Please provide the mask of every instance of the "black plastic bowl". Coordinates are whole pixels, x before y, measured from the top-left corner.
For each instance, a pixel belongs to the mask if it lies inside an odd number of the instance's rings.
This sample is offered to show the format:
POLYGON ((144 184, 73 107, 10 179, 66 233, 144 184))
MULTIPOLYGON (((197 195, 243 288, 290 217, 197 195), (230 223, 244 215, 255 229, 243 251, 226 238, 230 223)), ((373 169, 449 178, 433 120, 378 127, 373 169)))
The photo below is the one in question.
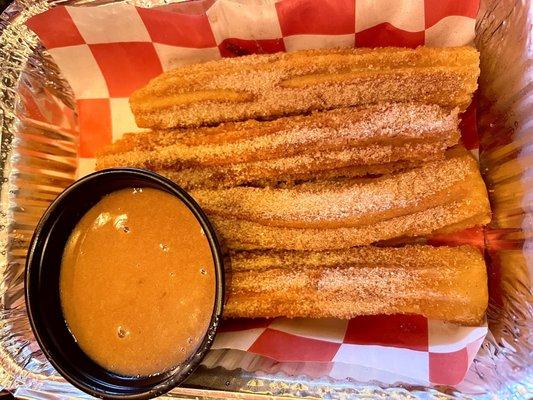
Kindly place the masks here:
POLYGON ((213 227, 197 203, 182 189, 164 177, 145 170, 124 168, 103 170, 87 176, 76 182, 59 195, 46 211, 37 226, 31 242, 26 264, 25 289, 27 310, 32 329, 43 352, 58 372, 68 381, 80 389, 96 397, 115 398, 144 399, 161 395, 182 382, 194 370, 210 347, 222 312, 224 295, 224 282, 221 252, 213 227), (165 191, 177 197, 193 212, 204 230, 212 251, 216 276, 216 288, 214 309, 209 328, 196 353, 180 365, 168 371, 152 376, 131 377, 121 376, 107 370, 92 361, 78 346, 67 326, 61 309, 59 289, 59 276, 63 250, 71 232, 81 217, 105 195, 120 189, 135 187, 148 187, 165 191))

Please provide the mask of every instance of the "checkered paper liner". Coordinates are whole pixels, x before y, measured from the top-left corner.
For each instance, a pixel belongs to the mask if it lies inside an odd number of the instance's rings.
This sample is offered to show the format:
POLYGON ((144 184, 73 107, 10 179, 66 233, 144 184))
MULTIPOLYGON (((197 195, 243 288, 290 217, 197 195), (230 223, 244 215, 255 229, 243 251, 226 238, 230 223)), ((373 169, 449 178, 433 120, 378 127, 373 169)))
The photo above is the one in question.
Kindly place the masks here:
MULTIPOLYGON (((139 131, 129 107, 128 98, 133 91, 164 71, 186 64, 248 54, 343 46, 371 47, 392 46, 455 46, 469 44, 474 38, 475 18, 479 5, 477 0, 309 0, 220 0, 177 3, 149 9, 121 3, 95 7, 56 7, 29 20, 27 24, 39 37, 73 89, 77 104, 79 139, 78 177, 94 171, 94 157, 99 148, 118 139, 126 132, 139 131)), ((487 332, 487 327, 462 327, 417 316, 363 316, 348 321, 332 319, 307 319, 239 320, 224 322, 212 349, 233 349, 261 355, 283 363, 303 362, 320 367, 313 370, 335 378, 374 379, 391 383, 399 381, 420 384, 458 384, 464 377, 487 332)), ((432 238, 432 243, 438 245, 468 243, 483 246, 483 229, 471 229, 458 234, 432 238)), ((464 115, 461 127, 465 145, 475 153, 478 145, 475 123, 475 107, 470 107, 464 115)), ((31 111, 39 115, 38 106, 31 111)))

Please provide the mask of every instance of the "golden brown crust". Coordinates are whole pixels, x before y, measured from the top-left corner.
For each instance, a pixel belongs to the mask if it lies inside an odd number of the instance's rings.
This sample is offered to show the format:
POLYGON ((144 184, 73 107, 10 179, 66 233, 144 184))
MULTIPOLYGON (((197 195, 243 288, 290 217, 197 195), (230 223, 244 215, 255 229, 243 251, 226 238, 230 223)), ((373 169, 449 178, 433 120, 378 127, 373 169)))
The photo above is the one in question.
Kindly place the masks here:
MULTIPOLYGON (((277 212, 274 206, 258 210, 247 200, 250 210, 244 212, 242 204, 228 205, 230 213, 220 213, 220 207, 216 207, 216 191, 197 192, 200 203, 209 203, 206 208, 222 240, 229 249, 261 249, 320 250, 337 249, 365 245, 397 238, 423 236, 438 232, 452 232, 478 225, 484 225, 490 221, 491 213, 485 186, 474 161, 468 154, 433 163, 443 165, 441 174, 433 175, 435 164, 370 182, 374 189, 383 185, 383 195, 387 198, 387 189, 391 192, 387 200, 380 196, 380 191, 373 192, 360 188, 370 184, 349 185, 345 182, 339 187, 333 182, 320 183, 320 190, 309 188, 302 192, 297 189, 242 189, 255 193, 268 192, 267 197, 280 207, 277 212), (366 194, 354 203, 345 203, 345 213, 333 213, 337 208, 328 209, 328 202, 336 200, 320 195, 329 190, 336 196, 341 192, 348 197, 351 191, 356 195, 366 194), (324 211, 317 210, 311 211, 307 206, 297 207, 309 201, 313 194, 318 194, 314 200, 324 207, 324 211), (408 205, 400 210, 396 204, 405 194, 408 205), (288 194, 297 196, 288 200, 290 204, 281 200, 288 194), (433 191, 442 182, 447 188, 433 191), (382 214, 376 213, 376 207, 385 210, 382 214), (358 215, 358 207, 365 210, 358 215), (265 218, 264 212, 270 213, 269 218, 265 218), (289 217, 291 207, 295 213, 289 217), (448 173, 450 178, 443 178, 448 173), (277 191, 281 194, 272 196, 277 191)), ((228 190, 233 194, 240 188, 228 190)), ((240 201, 239 197, 233 197, 233 201, 240 201)))
POLYGON ((330 181, 289 188, 267 188, 237 187, 219 190, 198 189, 189 192, 209 215, 249 221, 264 225, 293 228, 325 228, 358 227, 413 213, 461 199, 470 191, 473 183, 481 180, 477 163, 471 156, 466 155, 439 161, 431 162, 412 170, 371 180, 364 183, 345 181, 341 184, 330 181))
POLYGON ((387 102, 415 101, 464 110, 469 103, 476 86, 479 73, 479 54, 473 47, 443 48, 420 47, 414 50, 403 48, 361 49, 333 49, 309 50, 269 55, 254 55, 216 61, 179 68, 163 74, 132 94, 130 103, 139 127, 159 128, 186 127, 217 124, 228 121, 237 121, 256 118, 263 119, 342 107, 387 102))
POLYGON ((337 251, 321 252, 298 252, 280 251, 238 252, 230 254, 227 284, 228 299, 224 311, 225 317, 310 317, 314 318, 331 317, 347 319, 362 315, 391 314, 419 314, 431 319, 437 319, 465 325, 476 325, 482 321, 488 302, 487 278, 484 260, 478 249, 469 246, 453 247, 436 247, 416 245, 397 248, 362 247, 337 251))
POLYGON ((458 143, 459 137, 457 110, 448 111, 438 106, 412 103, 391 103, 364 107, 340 109, 303 116, 286 117, 271 121, 258 122, 254 120, 193 129, 165 130, 129 134, 97 155, 97 169, 126 165, 133 167, 156 169, 218 166, 281 158, 311 152, 335 151, 355 147, 366 147, 371 145, 396 146, 407 144, 432 144, 449 147, 458 143))
POLYGON ((238 220, 216 217, 211 218, 224 245, 228 248, 239 250, 266 249, 307 250, 319 251, 333 249, 339 249, 366 245, 397 238, 422 237, 437 233, 448 233, 460 231, 475 226, 481 226, 490 222, 491 216, 486 199, 479 196, 473 196, 466 199, 435 207, 415 213, 386 220, 373 224, 357 227, 350 227, 323 229, 314 229, 274 227, 242 220, 238 220), (481 204, 473 203, 480 200, 481 204))

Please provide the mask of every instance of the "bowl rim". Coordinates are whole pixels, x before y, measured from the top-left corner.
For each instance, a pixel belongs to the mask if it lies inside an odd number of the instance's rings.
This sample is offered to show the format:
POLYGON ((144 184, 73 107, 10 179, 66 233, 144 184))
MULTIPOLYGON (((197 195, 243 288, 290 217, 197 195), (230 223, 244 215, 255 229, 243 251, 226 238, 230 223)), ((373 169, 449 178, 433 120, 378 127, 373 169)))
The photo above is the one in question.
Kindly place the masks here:
MULTIPOLYGON (((225 296, 225 283, 222 251, 214 227, 198 203, 181 187, 167 178, 151 171, 137 168, 110 168, 91 173, 77 180, 61 192, 45 210, 36 227, 29 245, 26 260, 24 276, 24 283, 25 305, 32 331, 44 355, 60 375, 75 387, 95 397, 117 399, 147 399, 164 394, 184 381, 198 366, 211 346, 222 315, 225 296), (111 177, 135 177, 150 181, 156 185, 158 190, 163 190, 177 198, 191 211, 203 229, 211 250, 214 264, 215 276, 215 292, 213 310, 209 325, 200 344, 197 349, 187 360, 168 371, 161 371, 170 375, 164 380, 138 393, 128 394, 107 393, 96 389, 73 376, 68 369, 54 358, 50 351, 50 344, 41 331, 44 327, 40 325, 36 316, 39 311, 37 304, 39 293, 32 293, 30 282, 39 278, 40 273, 44 267, 40 259, 46 250, 46 244, 39 245, 39 237, 47 233, 45 227, 47 222, 58 208, 76 191, 82 190, 88 184, 103 178, 111 177)), ((106 194, 112 193, 120 188, 110 189, 106 194)), ((105 194, 96 196, 98 202, 105 194)), ((104 371, 112 372, 96 364, 104 371)), ((77 221, 88 211, 88 208, 77 221)), ((108 388, 114 386, 107 383, 108 388)))

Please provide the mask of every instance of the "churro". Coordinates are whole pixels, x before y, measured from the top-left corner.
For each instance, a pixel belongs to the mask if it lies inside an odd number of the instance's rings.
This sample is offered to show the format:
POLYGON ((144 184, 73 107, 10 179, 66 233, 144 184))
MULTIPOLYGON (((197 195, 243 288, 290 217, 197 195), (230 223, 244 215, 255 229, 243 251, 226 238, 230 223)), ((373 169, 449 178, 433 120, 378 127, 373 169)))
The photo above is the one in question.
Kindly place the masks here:
POLYGON ((316 228, 301 229, 269 226, 243 220, 230 219, 218 217, 211 218, 220 236, 223 243, 227 248, 247 250, 256 249, 316 250, 317 251, 367 245, 398 238, 422 237, 437 233, 448 233, 462 230, 470 227, 484 225, 490 222, 490 211, 486 199, 481 196, 468 196, 463 200, 454 202, 411 214, 382 221, 374 224, 357 227, 348 227, 324 229, 316 228), (475 201, 483 201, 476 205, 475 201))
POLYGON ((225 317, 310 317, 314 318, 331 317, 347 319, 362 315, 391 314, 419 314, 431 319, 437 319, 465 325, 476 325, 482 321, 488 302, 487 278, 484 260, 479 250, 471 246, 451 247, 436 247, 417 245, 397 248, 361 247, 337 251, 319 252, 263 251, 231 253, 227 263, 229 267, 226 281, 228 298, 224 311, 225 317))
POLYGON ((358 227, 413 213, 461 199, 475 186, 482 184, 477 163, 470 155, 465 155, 429 163, 412 170, 371 180, 365 183, 355 182, 322 182, 302 187, 297 186, 288 189, 270 188, 238 187, 219 190, 194 190, 189 192, 209 215, 249 221, 264 225, 293 228, 325 228, 358 227))
POLYGON ((128 134, 98 155, 97 169, 126 165, 132 167, 156 169, 181 169, 193 166, 208 167, 282 158, 309 152, 313 153, 340 150, 355 147, 367 147, 371 145, 394 146, 409 144, 432 144, 439 148, 452 146, 458 143, 459 137, 457 110, 448 111, 438 106, 412 103, 393 103, 355 108, 345 108, 302 116, 286 117, 271 121, 251 121, 222 124, 216 127, 205 127, 192 129, 166 130, 128 134))
POLYGON ((264 192, 272 203, 268 206, 262 203, 261 210, 254 206, 249 196, 244 203, 239 204, 234 189, 228 189, 234 203, 228 202, 226 211, 217 204, 217 192, 224 198, 223 191, 195 191, 198 201, 206 208, 222 240, 229 249, 261 249, 320 250, 337 249, 365 245, 398 238, 424 236, 439 232, 457 231, 470 227, 489 223, 491 214, 486 189, 475 162, 469 155, 462 155, 406 172, 366 183, 356 185, 343 183, 340 189, 331 182, 320 185, 322 189, 313 191, 313 187, 302 191, 296 187, 291 189, 263 189, 241 188, 248 193, 253 193, 254 201, 261 202, 259 193, 264 192), (329 201, 334 202, 333 207, 328 206, 329 201))
POLYGON ((416 49, 401 48, 357 49, 350 48, 309 50, 268 55, 253 55, 236 58, 230 58, 178 68, 163 74, 149 82, 146 86, 134 92, 130 98, 130 104, 138 126, 152 128, 188 127, 217 124, 222 122, 252 119, 270 119, 282 116, 306 113, 310 111, 377 103, 415 101, 464 110, 470 102, 472 94, 476 88, 479 71, 479 53, 472 47, 444 48, 420 47, 416 49))

